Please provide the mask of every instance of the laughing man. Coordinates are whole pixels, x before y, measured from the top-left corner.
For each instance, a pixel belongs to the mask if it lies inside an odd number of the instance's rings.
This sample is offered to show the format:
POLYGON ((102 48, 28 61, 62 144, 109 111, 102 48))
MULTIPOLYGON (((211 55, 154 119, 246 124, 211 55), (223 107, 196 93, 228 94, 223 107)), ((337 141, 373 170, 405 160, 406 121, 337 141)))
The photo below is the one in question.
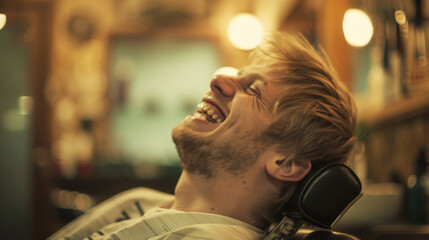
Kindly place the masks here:
POLYGON ((344 162, 354 143, 355 111, 351 96, 340 83, 326 55, 315 50, 305 37, 274 33, 251 54, 251 63, 240 71, 237 76, 217 75, 212 79, 209 90, 202 99, 195 112, 187 117, 173 129, 172 136, 182 162, 183 171, 176 187, 174 196, 145 188, 133 189, 120 194, 100 204, 53 235, 51 239, 236 239, 261 239, 269 225, 279 220, 279 207, 286 203, 299 181, 308 174, 314 163, 344 162))

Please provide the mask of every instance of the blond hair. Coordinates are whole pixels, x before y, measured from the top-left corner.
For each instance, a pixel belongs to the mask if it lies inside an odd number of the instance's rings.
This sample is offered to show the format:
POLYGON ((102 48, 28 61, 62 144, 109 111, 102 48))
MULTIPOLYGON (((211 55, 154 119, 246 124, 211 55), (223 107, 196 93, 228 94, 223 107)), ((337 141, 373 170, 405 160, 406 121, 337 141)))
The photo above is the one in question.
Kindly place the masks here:
POLYGON ((339 80, 331 63, 323 50, 318 51, 301 35, 292 35, 281 33, 272 33, 268 39, 254 52, 254 58, 269 61, 268 67, 272 69, 270 78, 287 86, 274 105, 273 111, 276 117, 275 121, 264 133, 264 140, 268 140, 270 144, 274 144, 279 152, 286 153, 295 160, 324 161, 334 161, 343 162, 354 145, 355 138, 353 134, 356 123, 356 112, 354 102, 349 92, 339 80))
MULTIPOLYGON (((263 135, 263 141, 271 146, 275 146, 276 150, 287 155, 287 160, 306 160, 311 161, 313 165, 326 162, 344 162, 353 147, 355 140, 353 133, 356 123, 356 112, 354 102, 349 92, 338 79, 336 73, 324 51, 318 51, 301 35, 294 36, 282 33, 273 33, 253 54, 254 61, 264 61, 270 70, 270 78, 286 86, 286 90, 281 93, 273 108, 276 117, 274 123, 266 129, 263 135)), ((290 184, 279 201, 283 204, 293 190, 294 186, 290 184)))

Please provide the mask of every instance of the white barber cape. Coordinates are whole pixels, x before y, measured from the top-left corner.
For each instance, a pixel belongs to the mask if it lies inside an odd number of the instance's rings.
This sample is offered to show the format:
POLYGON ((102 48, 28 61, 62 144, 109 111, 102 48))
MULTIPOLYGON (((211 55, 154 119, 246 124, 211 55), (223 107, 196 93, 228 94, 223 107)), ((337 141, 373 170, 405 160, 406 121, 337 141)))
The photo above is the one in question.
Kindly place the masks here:
POLYGON ((157 240, 196 239, 261 239, 264 235, 263 231, 251 225, 235 219, 221 215, 196 212, 187 212, 171 209, 169 209, 174 199, 173 195, 168 194, 145 188, 136 188, 119 194, 107 200, 93 208, 89 211, 64 227, 51 236, 48 240, 72 240, 76 239, 95 240, 127 240, 144 239, 157 240))

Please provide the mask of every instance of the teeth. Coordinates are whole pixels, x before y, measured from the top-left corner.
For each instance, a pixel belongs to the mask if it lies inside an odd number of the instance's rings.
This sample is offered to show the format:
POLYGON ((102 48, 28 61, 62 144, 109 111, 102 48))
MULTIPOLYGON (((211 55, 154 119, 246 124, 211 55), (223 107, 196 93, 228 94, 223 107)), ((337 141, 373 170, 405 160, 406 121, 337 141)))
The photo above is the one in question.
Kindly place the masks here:
POLYGON ((206 121, 207 119, 208 118, 204 115, 201 114, 197 117, 200 119, 206 121))
POLYGON ((206 121, 207 119, 207 117, 205 115, 198 113, 194 115, 196 116, 195 117, 201 120, 206 121))
MULTIPOLYGON (((219 115, 213 113, 216 112, 204 103, 203 102, 197 105, 197 109, 202 112, 204 112, 208 115, 214 120, 218 123, 224 122, 221 120, 219 115)), ((199 113, 196 116, 195 114, 196 118, 206 121, 207 121, 207 117, 205 114, 199 113)))

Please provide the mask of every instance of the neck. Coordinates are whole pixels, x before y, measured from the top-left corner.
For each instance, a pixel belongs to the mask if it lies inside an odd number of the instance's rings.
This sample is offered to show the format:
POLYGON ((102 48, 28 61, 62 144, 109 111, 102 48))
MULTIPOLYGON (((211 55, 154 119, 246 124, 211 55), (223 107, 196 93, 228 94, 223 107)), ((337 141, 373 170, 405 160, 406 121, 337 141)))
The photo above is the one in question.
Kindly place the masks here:
MULTIPOLYGON (((220 174, 211 179, 207 179, 202 176, 191 174, 184 170, 179 180, 175 190, 175 201, 171 208, 184 211, 193 212, 202 212, 222 215, 237 219, 263 229, 268 224, 261 214, 261 210, 268 205, 278 189, 270 185, 265 172, 258 174, 246 172, 246 173, 235 175, 227 173, 220 174)), ((252 168, 256 170, 262 168, 252 168)))

